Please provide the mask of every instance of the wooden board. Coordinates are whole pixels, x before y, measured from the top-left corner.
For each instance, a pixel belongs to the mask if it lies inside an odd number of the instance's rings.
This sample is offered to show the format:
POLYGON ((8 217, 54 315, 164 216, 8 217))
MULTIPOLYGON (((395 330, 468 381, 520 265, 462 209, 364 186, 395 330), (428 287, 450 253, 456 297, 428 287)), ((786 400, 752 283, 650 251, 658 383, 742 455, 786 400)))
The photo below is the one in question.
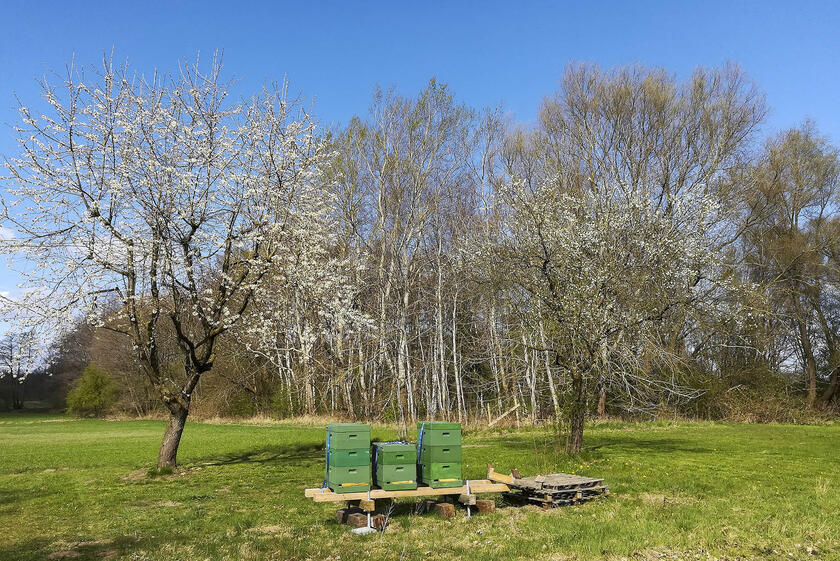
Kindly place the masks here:
POLYGON ((446 488, 434 488, 426 486, 420 486, 416 489, 412 490, 388 491, 376 488, 368 492, 352 493, 335 493, 330 489, 313 488, 305 489, 305 496, 312 499, 316 502, 338 502, 365 499, 371 499, 455 495, 485 493, 501 493, 511 491, 507 485, 486 480, 468 480, 468 485, 446 488))
POLYGON ((507 484, 514 484, 514 478, 510 475, 501 474, 495 471, 492 464, 487 464, 488 472, 488 479, 492 481, 507 484))
POLYGON ((603 483, 603 479, 590 478, 569 474, 558 473, 544 476, 528 477, 513 480, 512 486, 520 488, 535 490, 568 490, 588 488, 599 486, 603 483))
MULTIPOLYGON (((520 489, 525 493, 561 497, 580 495, 584 496, 599 495, 610 487, 603 485, 598 485, 591 487, 586 487, 567 489, 555 489, 547 488, 536 490, 525 488, 520 489)), ((517 487, 510 486, 515 489, 517 487)))

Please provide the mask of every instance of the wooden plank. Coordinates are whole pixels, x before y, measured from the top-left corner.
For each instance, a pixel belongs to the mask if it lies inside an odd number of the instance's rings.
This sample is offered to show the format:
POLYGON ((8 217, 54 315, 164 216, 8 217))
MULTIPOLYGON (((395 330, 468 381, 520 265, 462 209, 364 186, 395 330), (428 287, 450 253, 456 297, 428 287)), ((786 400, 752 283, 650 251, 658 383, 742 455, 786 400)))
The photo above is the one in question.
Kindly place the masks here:
POLYGON ((304 494, 306 498, 311 498, 318 494, 333 493, 333 491, 327 488, 306 488, 304 494))
POLYGON ((359 500, 367 498, 367 493, 344 493, 340 494, 331 492, 326 493, 320 493, 310 497, 316 502, 339 502, 349 500, 359 500))
MULTIPOLYGON (((307 498, 311 498, 316 502, 333 502, 370 499, 456 495, 467 494, 467 486, 444 488, 434 488, 426 486, 421 486, 414 490, 406 490, 388 491, 380 489, 374 489, 368 492, 352 493, 335 493, 328 489, 306 489, 304 493, 307 498)), ((482 493, 501 493, 511 490, 507 485, 484 480, 469 480, 469 494, 482 493)))
MULTIPOLYGON (((605 486, 597 486, 595 487, 590 487, 566 489, 540 489, 539 492, 543 494, 555 496, 562 496, 582 493, 586 495, 599 494, 609 487, 605 486)), ((524 488, 522 491, 528 493, 533 491, 524 488)))
POLYGON ((507 484, 513 484, 513 478, 511 475, 507 475, 501 474, 496 472, 492 464, 487 464, 488 472, 488 479, 492 481, 507 484))
POLYGON ((518 409, 520 405, 516 404, 511 408, 507 411, 488 424, 488 427, 491 427, 500 420, 502 419, 512 412, 518 409))
POLYGON ((600 479, 584 477, 571 474, 558 473, 554 474, 523 478, 515 478, 510 484, 517 488, 545 491, 548 490, 568 490, 579 489, 601 485, 604 480, 600 479))
POLYGON ((471 481, 469 487, 471 493, 500 493, 509 491, 510 489, 507 484, 489 482, 471 481))

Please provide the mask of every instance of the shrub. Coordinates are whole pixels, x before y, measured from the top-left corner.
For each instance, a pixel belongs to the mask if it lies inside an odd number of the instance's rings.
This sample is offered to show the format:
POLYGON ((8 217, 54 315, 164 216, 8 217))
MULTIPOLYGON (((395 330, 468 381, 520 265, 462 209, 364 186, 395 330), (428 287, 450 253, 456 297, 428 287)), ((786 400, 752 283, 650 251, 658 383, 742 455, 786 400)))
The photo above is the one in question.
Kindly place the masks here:
POLYGON ((91 415, 99 417, 109 409, 116 401, 118 392, 116 385, 104 371, 92 365, 88 365, 82 374, 68 394, 66 399, 68 413, 80 416, 87 416, 91 415))
POLYGON ((285 386, 280 386, 273 392, 272 397, 271 409, 273 415, 279 418, 286 418, 294 415, 294 404, 295 406, 294 396, 291 391, 291 389, 285 386))
POLYGON ((251 394, 249 394, 243 391, 238 391, 230 396, 226 410, 226 416, 238 418, 245 418, 250 417, 256 414, 258 409, 251 394))

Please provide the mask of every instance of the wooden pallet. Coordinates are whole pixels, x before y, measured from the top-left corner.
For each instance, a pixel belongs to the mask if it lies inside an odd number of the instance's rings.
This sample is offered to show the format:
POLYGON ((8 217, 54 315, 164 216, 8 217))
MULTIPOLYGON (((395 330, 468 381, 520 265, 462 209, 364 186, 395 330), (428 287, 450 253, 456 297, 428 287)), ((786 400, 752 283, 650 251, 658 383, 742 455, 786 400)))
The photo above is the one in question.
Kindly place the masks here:
POLYGON ((443 488, 434 488, 423 485, 413 490, 399 490, 389 491, 378 488, 373 488, 369 491, 356 493, 336 493, 327 488, 313 488, 305 489, 305 497, 310 498, 315 502, 337 502, 357 500, 371 500, 388 498, 421 497, 451 495, 462 495, 469 496, 484 493, 502 493, 511 491, 509 486, 503 483, 494 482, 489 480, 468 480, 464 486, 443 488))
POLYGON ((492 465, 488 465, 488 479, 492 481, 503 482, 514 490, 506 493, 505 497, 512 500, 538 504, 546 508, 584 503, 591 500, 609 495, 609 487, 603 484, 603 479, 590 478, 569 474, 562 473, 522 478, 515 469, 511 475, 500 474, 495 471, 492 465))

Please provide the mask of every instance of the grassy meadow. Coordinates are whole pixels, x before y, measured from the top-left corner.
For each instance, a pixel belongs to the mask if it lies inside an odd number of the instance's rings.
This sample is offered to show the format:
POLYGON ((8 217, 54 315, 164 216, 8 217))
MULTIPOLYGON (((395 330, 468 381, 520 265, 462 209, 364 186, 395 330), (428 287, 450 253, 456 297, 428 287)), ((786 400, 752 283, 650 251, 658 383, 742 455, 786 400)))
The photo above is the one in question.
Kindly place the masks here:
MULTIPOLYGON (((318 487, 323 477, 324 425, 262 422, 188 423, 179 456, 181 466, 173 475, 149 475, 163 429, 163 422, 86 420, 36 415, 0 415, 0 560, 85 559, 169 560, 262 559, 331 560, 385 559, 402 560, 455 559, 486 560, 657 559, 840 559, 840 425, 810 426, 664 422, 639 424, 601 423, 587 427, 585 454, 574 458, 563 455, 550 427, 465 431, 464 474, 466 478, 484 478, 488 461, 502 472, 518 466, 522 474, 568 472, 607 479, 613 495, 602 501, 552 510, 507 505, 499 496, 496 513, 467 519, 462 508, 453 521, 414 512, 414 501, 404 498, 385 533, 359 537, 334 521, 335 505, 314 503, 302 497, 304 487, 318 487)), ((394 427, 374 426, 373 438, 392 439, 397 435, 394 427)))

